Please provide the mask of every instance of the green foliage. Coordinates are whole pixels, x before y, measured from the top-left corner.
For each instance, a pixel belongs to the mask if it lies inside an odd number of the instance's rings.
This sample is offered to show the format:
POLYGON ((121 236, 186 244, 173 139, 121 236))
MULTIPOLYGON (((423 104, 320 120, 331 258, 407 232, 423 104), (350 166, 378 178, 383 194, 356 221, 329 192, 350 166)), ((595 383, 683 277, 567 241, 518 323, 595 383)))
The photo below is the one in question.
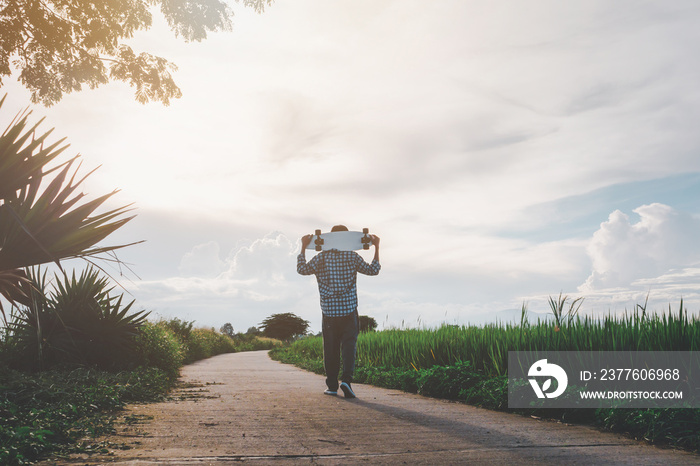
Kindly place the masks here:
POLYGON ((262 337, 256 334, 239 334, 234 335, 233 340, 238 351, 247 351, 270 350, 284 345, 282 341, 265 337, 262 337))
POLYGON ((619 431, 628 433, 639 439, 643 439, 655 443, 664 443, 676 445, 691 450, 700 451, 700 410, 683 408, 673 409, 600 409, 595 412, 598 423, 604 427, 614 431, 619 431))
MULTIPOLYGON (((28 0, 16 0, 5 4, 0 11, 0 86, 3 76, 10 76, 14 67, 19 70, 19 79, 31 92, 33 102, 51 105, 59 101, 65 93, 81 90, 84 84, 92 89, 111 80, 123 81, 136 88, 136 99, 143 103, 153 100, 168 104, 170 99, 180 97, 181 93, 170 73, 177 68, 165 59, 145 52, 136 54, 124 41, 131 38, 137 31, 150 29, 152 22, 151 5, 157 5, 176 36, 181 36, 187 41, 202 41, 210 31, 230 30, 233 14, 226 2, 219 0, 134 0, 126 2, 92 2, 88 8, 81 0, 48 0, 40 2, 28 0)), ((273 0, 244 0, 245 6, 253 6, 258 12, 273 0)))
POLYGON ((41 369, 58 364, 82 364, 106 369, 123 367, 123 360, 128 357, 134 349, 134 342, 139 326, 145 321, 147 313, 143 311, 129 314, 133 302, 122 305, 123 295, 113 296, 108 280, 100 276, 99 272, 89 266, 77 278, 74 271, 71 277, 55 275, 54 290, 47 295, 45 291, 47 278, 38 271, 31 271, 28 275, 33 286, 29 305, 20 307, 17 315, 10 327, 22 358, 14 364, 41 369))
POLYGON ((235 343, 230 337, 217 332, 212 329, 196 329, 191 332, 190 337, 187 343, 189 348, 188 354, 185 362, 187 363, 211 357, 219 354, 236 352, 237 350, 235 343))
POLYGON ((400 389, 407 392, 415 393, 419 393, 419 379, 422 373, 413 369, 397 368, 369 367, 358 367, 354 378, 357 382, 370 384, 387 388, 400 389))
POLYGON ((252 326, 254 327, 249 327, 247 331, 246 332, 247 335, 261 335, 262 333, 258 327, 252 326))
POLYGON ((265 319, 260 325, 264 336, 281 340, 288 341, 296 337, 303 335, 307 332, 309 326, 309 322, 291 313, 283 313, 281 314, 275 314, 265 319))
POLYGON ((234 330, 233 326, 231 323, 227 322, 221 327, 220 331, 221 333, 230 337, 233 337, 235 333, 234 330))
POLYGON ((377 321, 372 317, 363 315, 359 315, 359 332, 375 331, 377 327, 377 321))
POLYGON ((151 368, 117 373, 109 373, 88 369, 78 369, 70 371, 49 371, 33 374, 28 374, 7 370, 0 370, 0 464, 27 464, 54 452, 69 452, 92 451, 104 447, 94 442, 85 441, 85 437, 105 434, 113 431, 113 418, 104 414, 121 408, 127 403, 160 400, 172 384, 162 371, 151 368))
POLYGON ((292 364, 303 369, 319 374, 324 374, 324 367, 322 358, 310 357, 299 353, 288 347, 277 347, 270 350, 269 354, 271 358, 288 364, 292 364))
POLYGON ((474 385, 460 392, 460 399, 464 402, 486 408, 502 410, 507 409, 508 387, 508 380, 507 376, 498 376, 494 377, 485 377, 474 385))
MULTIPOLYGON (((25 187, 33 181, 41 178, 43 169, 67 148, 68 144, 62 145, 65 138, 49 145, 47 139, 53 129, 39 135, 35 133, 43 119, 30 128, 27 128, 29 112, 17 117, 7 128, 0 137, 0 200, 12 197, 16 191, 25 187)), ((1 108, 7 96, 0 99, 0 108, 1 108)))
POLYGON ((179 373, 179 368, 183 365, 220 354, 257 349, 268 349, 272 346, 266 343, 255 348, 253 344, 246 344, 255 339, 251 336, 248 342, 235 339, 211 329, 193 328, 194 322, 188 322, 175 318, 166 320, 161 320, 155 323, 147 322, 142 327, 137 342, 136 356, 131 365, 141 365, 160 368, 172 377, 176 377, 179 373))
POLYGON ((180 369, 186 357, 186 348, 183 342, 168 328, 164 325, 147 322, 142 326, 136 339, 134 365, 141 366, 158 368, 173 379, 177 378, 180 369))
MULTIPOLYGON (((161 399, 174 384, 183 363, 226 352, 263 349, 268 349, 280 343, 250 335, 232 338, 209 329, 192 328, 192 323, 176 319, 146 322, 138 327, 133 343, 133 351, 124 354, 120 364, 130 370, 113 373, 87 368, 51 370, 30 374, 13 371, 0 364, 0 464, 28 464, 53 453, 90 452, 103 449, 104 445, 88 439, 112 432, 113 413, 127 403, 161 399)), ((16 354, 4 330, 0 337, 0 363, 7 359, 9 353, 16 354)), ((81 296, 76 292, 69 292, 64 289, 62 293, 68 296, 81 296)))
MULTIPOLYGON (((85 195, 77 191, 87 176, 76 180, 77 170, 71 170, 78 157, 52 168, 48 166, 68 147, 62 140, 49 145, 47 139, 52 130, 42 134, 37 134, 39 123, 29 128, 28 121, 29 112, 18 116, 0 136, 0 246, 0 294, 12 303, 18 302, 26 305, 30 303, 28 281, 23 268, 78 257, 93 257, 125 246, 94 246, 134 217, 122 217, 129 210, 127 205, 101 214, 93 213, 117 191, 83 203, 85 195)), ((6 323, 7 319, 0 302, 0 312, 6 323)), ((0 26, 0 38, 6 32, 0 26)), ((0 99, 0 109, 5 98, 0 99)))
POLYGON ((194 321, 185 321, 178 318, 172 318, 167 320, 161 319, 158 324, 170 330, 178 339, 184 343, 188 341, 194 325, 194 321))
POLYGON ((475 372, 469 360, 464 362, 458 362, 453 365, 447 366, 435 366, 421 371, 417 381, 419 389, 419 393, 426 396, 443 398, 455 400, 464 398, 464 391, 472 388, 486 378, 481 374, 475 372))

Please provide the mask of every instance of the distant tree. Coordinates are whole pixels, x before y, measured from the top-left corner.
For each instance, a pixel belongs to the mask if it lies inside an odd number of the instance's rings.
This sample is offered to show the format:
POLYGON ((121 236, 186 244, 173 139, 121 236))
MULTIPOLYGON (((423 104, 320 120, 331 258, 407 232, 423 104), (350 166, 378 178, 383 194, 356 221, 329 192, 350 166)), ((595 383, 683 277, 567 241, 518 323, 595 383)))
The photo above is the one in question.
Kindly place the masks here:
MULTIPOLYGON (((65 93, 81 90, 84 84, 92 89, 111 80, 124 81, 136 88, 135 97, 141 104, 154 99, 168 106, 170 98, 178 98, 182 95, 171 74, 177 67, 165 59, 145 52, 137 53, 122 41, 132 37, 136 31, 149 29, 152 24, 151 6, 158 6, 176 36, 188 41, 200 41, 206 38, 208 32, 231 29, 233 12, 224 0, 133 0, 111 1, 59 0, 0 0, 0 87, 4 76, 11 76, 14 67, 19 71, 19 81, 31 91, 32 102, 52 105, 59 101, 65 93)), ((274 0, 242 0, 244 5, 261 12, 274 0)))
POLYGON ((261 333, 260 329, 257 327, 254 326, 249 328, 248 329, 246 332, 246 335, 251 335, 255 336, 256 335, 260 335, 261 333))
POLYGON ((267 337, 283 340, 290 340, 297 336, 304 335, 307 331, 309 326, 309 322, 291 313, 285 313, 281 314, 275 314, 265 319, 260 325, 263 335, 267 337))
POLYGON ((185 342, 189 341, 194 325, 195 321, 185 321, 176 317, 169 319, 160 321, 159 324, 168 329, 177 337, 180 341, 185 342))
POLYGON ((220 331, 221 333, 230 337, 234 337, 234 329, 231 323, 226 323, 221 327, 220 331))
POLYGON ((376 320, 373 317, 361 315, 359 317, 359 331, 362 332, 372 331, 376 330, 377 326, 376 320))

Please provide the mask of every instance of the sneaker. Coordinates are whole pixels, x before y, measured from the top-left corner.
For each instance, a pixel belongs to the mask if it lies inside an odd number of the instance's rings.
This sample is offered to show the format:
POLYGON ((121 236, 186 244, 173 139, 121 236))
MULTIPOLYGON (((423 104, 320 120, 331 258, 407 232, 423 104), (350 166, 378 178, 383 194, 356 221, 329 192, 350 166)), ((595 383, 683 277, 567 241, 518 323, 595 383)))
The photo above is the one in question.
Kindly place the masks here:
POLYGON ((337 395, 337 391, 332 390, 328 389, 327 388, 324 392, 325 395, 335 396, 337 395))
POLYGON ((343 382, 339 385, 344 394, 345 398, 356 398, 356 396, 351 387, 350 384, 346 383, 347 382, 343 382))

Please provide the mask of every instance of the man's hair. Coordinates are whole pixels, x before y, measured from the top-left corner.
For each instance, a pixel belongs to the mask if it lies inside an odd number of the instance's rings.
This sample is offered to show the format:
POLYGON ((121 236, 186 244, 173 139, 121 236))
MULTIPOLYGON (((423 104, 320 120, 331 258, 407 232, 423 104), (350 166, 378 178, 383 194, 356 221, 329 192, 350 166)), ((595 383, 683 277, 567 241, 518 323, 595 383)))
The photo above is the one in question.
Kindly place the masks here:
POLYGON ((347 227, 343 225, 336 225, 332 227, 331 232, 344 231, 349 231, 347 227))

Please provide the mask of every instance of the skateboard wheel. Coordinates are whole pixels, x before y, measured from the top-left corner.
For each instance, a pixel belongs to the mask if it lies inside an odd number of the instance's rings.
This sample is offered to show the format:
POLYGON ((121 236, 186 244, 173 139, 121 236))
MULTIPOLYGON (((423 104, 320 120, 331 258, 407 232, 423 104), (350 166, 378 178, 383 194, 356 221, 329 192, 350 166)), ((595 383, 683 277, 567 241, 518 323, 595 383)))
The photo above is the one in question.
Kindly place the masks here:
POLYGON ((315 251, 320 251, 322 250, 322 246, 319 244, 317 244, 315 248, 317 250, 315 251))
POLYGON ((364 235, 361 239, 361 242, 363 246, 363 249, 369 249, 369 246, 371 242, 371 238, 368 235, 369 229, 367 228, 363 228, 363 231, 364 235))
POLYGON ((316 229, 315 232, 316 235, 319 236, 321 235, 321 231, 320 229, 316 229))

